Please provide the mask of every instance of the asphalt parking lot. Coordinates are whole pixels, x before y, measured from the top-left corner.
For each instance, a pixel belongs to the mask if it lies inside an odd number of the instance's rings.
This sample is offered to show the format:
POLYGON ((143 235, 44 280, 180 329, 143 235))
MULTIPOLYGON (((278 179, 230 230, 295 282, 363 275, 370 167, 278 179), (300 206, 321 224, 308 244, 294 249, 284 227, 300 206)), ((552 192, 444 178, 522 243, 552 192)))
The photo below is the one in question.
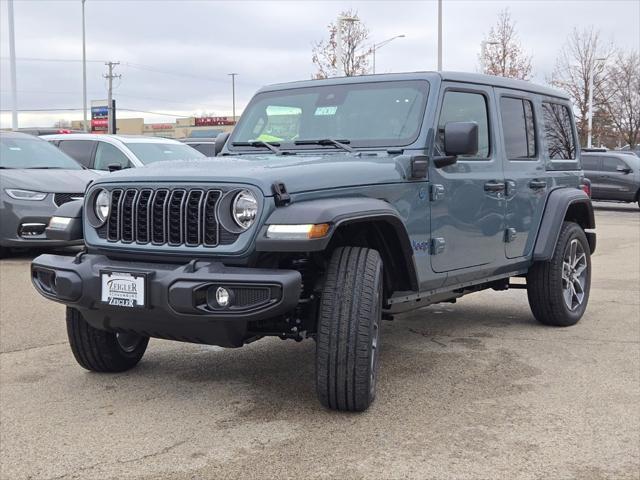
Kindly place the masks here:
POLYGON ((523 290, 483 292, 465 297, 456 304, 435 305, 384 324, 378 397, 372 408, 364 414, 341 414, 324 410, 316 400, 313 382, 314 342, 264 340, 236 350, 152 340, 146 356, 137 368, 120 376, 87 373, 76 364, 67 345, 63 307, 40 298, 31 287, 28 271, 32 253, 24 253, 0 262, 0 472, 2 479, 132 478, 141 479, 264 478, 595 479, 640 479, 640 214, 636 206, 600 205, 597 211, 598 238, 590 305, 579 325, 565 329, 540 326, 532 317, 523 290))

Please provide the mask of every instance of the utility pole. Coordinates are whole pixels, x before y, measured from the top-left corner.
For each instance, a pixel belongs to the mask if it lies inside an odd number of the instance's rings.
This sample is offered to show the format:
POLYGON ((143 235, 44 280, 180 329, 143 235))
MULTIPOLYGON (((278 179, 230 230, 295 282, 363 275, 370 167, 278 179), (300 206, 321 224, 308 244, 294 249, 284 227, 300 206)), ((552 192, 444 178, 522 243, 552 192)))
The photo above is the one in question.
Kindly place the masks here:
POLYGON ((235 125, 236 121, 236 117, 235 96, 235 77, 239 74, 235 73, 230 73, 227 75, 231 76, 232 82, 232 113, 234 125, 235 125))
POLYGON ((121 78, 121 75, 115 75, 113 72, 114 68, 121 62, 113 62, 109 61, 104 64, 108 67, 108 74, 104 75, 104 76, 108 81, 108 133, 111 134, 117 133, 113 130, 115 130, 114 121, 113 103, 112 86, 112 82, 114 78, 121 78))
POLYGON ((18 129, 17 95, 16 57, 15 48, 15 40, 14 17, 13 0, 8 0, 9 45, 10 55, 10 71, 11 83, 12 105, 12 130, 17 131, 18 129))
POLYGON ((442 70, 442 0, 438 0, 438 41, 437 66, 437 70, 440 71, 442 70))
POLYGON ((86 58, 86 47, 85 24, 85 0, 81 0, 82 10, 82 52, 83 74, 83 130, 88 133, 89 129, 87 115, 87 81, 86 58))

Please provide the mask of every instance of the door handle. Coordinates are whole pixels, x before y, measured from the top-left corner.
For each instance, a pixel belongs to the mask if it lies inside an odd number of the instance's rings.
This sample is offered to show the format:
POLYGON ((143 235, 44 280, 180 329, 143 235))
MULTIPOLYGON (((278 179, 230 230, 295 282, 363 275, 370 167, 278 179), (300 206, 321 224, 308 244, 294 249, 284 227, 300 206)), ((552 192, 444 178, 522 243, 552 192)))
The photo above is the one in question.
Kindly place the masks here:
POLYGON ((547 182, 545 181, 537 180, 533 180, 529 182, 529 188, 534 189, 542 189, 546 188, 547 184, 547 182))
POLYGON ((505 182, 490 181, 484 184, 484 190, 488 192, 501 192, 505 190, 505 182))

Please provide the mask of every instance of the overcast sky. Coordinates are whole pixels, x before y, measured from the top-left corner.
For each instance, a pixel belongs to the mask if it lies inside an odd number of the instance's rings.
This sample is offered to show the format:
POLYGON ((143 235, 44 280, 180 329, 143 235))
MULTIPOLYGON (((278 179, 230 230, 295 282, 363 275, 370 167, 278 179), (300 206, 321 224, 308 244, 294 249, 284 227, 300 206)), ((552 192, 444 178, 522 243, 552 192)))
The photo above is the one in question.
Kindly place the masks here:
MULTIPOLYGON (((87 46, 89 100, 106 98, 105 60, 121 61, 116 73, 122 74, 114 94, 120 108, 187 116, 200 111, 225 115, 231 114, 231 83, 227 73, 237 72, 236 89, 238 112, 262 84, 311 78, 314 71, 311 56, 312 43, 327 36, 327 26, 342 9, 354 8, 371 31, 370 41, 377 42, 399 34, 407 35, 378 50, 376 61, 377 73, 436 69, 437 1, 298 1, 276 2, 264 1, 86 0, 87 46)), ((542 82, 551 72, 560 47, 573 28, 593 25, 600 30, 603 39, 625 49, 640 49, 640 0, 521 0, 503 1, 443 0, 443 67, 447 70, 476 71, 481 40, 495 22, 500 10, 509 7, 523 46, 533 57, 535 81, 542 82)), ((20 109, 82 108, 81 33, 81 0, 14 0, 16 34, 18 105, 20 109)), ((0 91, 0 127, 10 126, 10 92, 7 1, 1 0, 0 91)), ((48 126, 58 119, 80 119, 81 111, 20 114, 20 126, 48 126)), ((148 121, 174 121, 175 116, 121 111, 119 117, 144 117, 148 121)))

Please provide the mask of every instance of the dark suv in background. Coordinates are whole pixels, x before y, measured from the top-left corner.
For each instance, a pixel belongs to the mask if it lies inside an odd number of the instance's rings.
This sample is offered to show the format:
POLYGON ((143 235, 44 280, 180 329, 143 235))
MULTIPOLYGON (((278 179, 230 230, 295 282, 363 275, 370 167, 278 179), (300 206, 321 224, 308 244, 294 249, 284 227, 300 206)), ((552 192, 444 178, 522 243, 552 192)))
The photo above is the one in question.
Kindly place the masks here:
POLYGON ((591 182, 591 192, 593 200, 599 200, 629 202, 636 202, 640 208, 640 158, 634 154, 611 151, 587 151, 582 153, 582 164, 585 175, 591 182))

